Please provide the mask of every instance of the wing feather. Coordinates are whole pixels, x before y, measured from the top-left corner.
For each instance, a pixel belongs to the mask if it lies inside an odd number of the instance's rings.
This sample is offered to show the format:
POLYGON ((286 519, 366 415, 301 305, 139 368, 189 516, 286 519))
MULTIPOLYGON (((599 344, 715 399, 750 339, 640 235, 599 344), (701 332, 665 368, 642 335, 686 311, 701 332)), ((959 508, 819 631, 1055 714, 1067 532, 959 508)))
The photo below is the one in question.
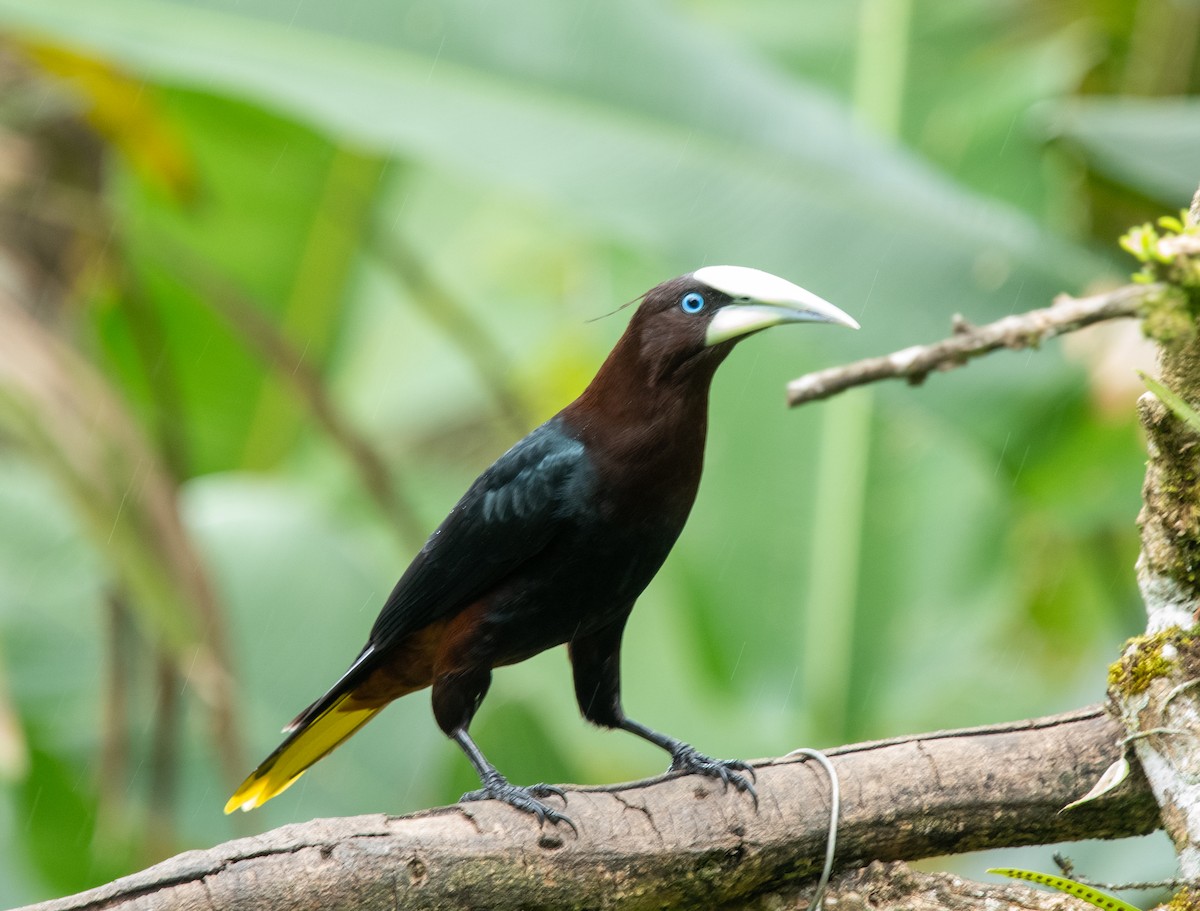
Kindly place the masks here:
POLYGON ((423 547, 391 592, 372 630, 369 641, 378 654, 416 630, 455 613, 474 601, 543 549, 585 505, 590 469, 583 443, 565 433, 557 417, 532 432, 501 457, 475 481, 423 547))
POLYGON ((389 647, 429 624, 451 616, 480 597, 531 558, 535 557, 585 506, 591 470, 583 444, 564 431, 557 417, 531 432, 494 463, 474 483, 430 537, 394 587, 375 622, 366 645, 352 665, 324 695, 306 708, 284 729, 288 734, 299 730, 333 706, 386 659, 389 647))

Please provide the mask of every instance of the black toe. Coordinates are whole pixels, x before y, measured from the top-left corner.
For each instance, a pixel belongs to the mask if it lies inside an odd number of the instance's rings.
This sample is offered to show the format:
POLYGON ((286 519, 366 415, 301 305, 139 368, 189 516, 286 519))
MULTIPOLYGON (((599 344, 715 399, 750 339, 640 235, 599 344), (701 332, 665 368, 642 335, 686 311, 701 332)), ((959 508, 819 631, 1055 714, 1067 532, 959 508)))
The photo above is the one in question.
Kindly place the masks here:
POLYGON ((518 810, 533 815, 543 827, 547 820, 554 824, 563 824, 568 826, 578 835, 578 829, 569 817, 538 799, 550 796, 560 797, 566 804, 566 795, 562 788, 546 784, 537 784, 526 787, 514 785, 502 778, 485 781, 483 788, 463 794, 459 802, 468 802, 492 799, 501 801, 518 810))
POLYGON ((749 794, 753 800, 756 810, 758 805, 757 793, 752 783, 757 780, 754 770, 747 762, 739 760, 717 760, 699 753, 692 747, 686 745, 674 754, 670 770, 699 775, 719 779, 726 788, 731 784, 739 791, 749 794))

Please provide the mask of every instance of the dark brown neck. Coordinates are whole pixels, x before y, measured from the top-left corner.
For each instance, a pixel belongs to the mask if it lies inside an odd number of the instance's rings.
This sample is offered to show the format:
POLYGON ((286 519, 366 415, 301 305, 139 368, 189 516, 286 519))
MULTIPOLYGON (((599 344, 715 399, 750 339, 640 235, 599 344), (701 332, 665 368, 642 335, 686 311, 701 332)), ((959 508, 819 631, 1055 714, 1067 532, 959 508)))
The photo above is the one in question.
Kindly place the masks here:
POLYGON ((601 476, 622 480, 622 486, 632 486, 638 496, 669 500, 671 510, 681 510, 680 522, 685 517, 699 484, 706 433, 708 396, 712 376, 722 356, 717 352, 684 365, 664 364, 644 355, 637 333, 627 330, 584 392, 562 412, 562 417, 585 444, 601 476))

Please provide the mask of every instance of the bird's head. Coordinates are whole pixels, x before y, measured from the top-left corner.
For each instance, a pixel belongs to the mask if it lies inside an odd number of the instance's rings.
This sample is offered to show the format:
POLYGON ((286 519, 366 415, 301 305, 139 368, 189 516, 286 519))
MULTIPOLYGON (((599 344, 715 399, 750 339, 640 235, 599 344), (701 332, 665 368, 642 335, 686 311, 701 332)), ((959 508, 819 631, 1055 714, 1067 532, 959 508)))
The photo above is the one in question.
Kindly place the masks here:
POLYGON ((737 342, 752 334, 779 324, 812 322, 837 324, 857 329, 860 325, 843 311, 814 294, 786 280, 760 270, 738 266, 707 266, 659 285, 647 292, 628 329, 638 338, 641 358, 654 366, 654 374, 663 377, 696 369, 711 373, 737 342))

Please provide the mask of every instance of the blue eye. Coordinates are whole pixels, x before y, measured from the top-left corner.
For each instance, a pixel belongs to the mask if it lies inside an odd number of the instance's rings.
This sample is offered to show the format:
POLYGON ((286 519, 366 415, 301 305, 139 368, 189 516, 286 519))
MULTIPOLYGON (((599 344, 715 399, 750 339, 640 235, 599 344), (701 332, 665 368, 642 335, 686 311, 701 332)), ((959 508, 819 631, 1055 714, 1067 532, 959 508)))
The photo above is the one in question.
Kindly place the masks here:
POLYGON ((682 297, 680 304, 683 311, 690 314, 698 313, 705 307, 705 301, 702 295, 696 292, 690 292, 682 297))

